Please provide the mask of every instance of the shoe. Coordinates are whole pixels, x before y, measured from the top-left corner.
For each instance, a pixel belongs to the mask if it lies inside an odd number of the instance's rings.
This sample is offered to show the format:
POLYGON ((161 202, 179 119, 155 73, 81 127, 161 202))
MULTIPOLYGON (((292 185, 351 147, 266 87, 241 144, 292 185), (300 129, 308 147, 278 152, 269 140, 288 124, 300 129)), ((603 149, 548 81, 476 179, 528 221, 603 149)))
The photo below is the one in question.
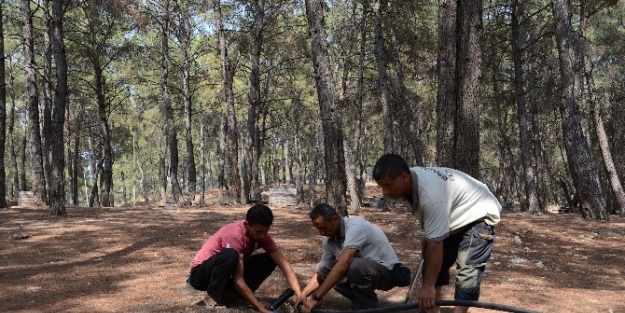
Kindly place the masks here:
POLYGON ((336 285, 335 284, 334 290, 336 291, 343 296, 347 298, 353 302, 355 299, 355 295, 351 286, 348 282, 344 282, 336 285))
POLYGON ((207 303, 206 304, 205 300, 200 300, 194 305, 198 306, 202 306, 208 308, 206 309, 217 310, 224 309, 228 308, 226 306, 215 301, 211 301, 207 303))

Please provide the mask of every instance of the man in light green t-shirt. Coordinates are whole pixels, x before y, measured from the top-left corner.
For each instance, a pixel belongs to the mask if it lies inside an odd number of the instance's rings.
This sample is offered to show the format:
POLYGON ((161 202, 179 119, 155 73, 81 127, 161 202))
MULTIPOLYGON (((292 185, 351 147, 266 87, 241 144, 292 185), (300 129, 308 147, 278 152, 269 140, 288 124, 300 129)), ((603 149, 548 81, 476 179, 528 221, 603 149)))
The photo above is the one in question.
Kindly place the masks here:
MULTIPOLYGON (((441 298, 441 286, 449 284, 449 269, 455 263, 456 269, 455 299, 478 301, 481 281, 487 260, 489 259, 493 248, 494 226, 499 223, 501 207, 499 202, 486 185, 465 173, 453 169, 441 167, 416 167, 410 168, 401 156, 393 154, 386 154, 378 159, 373 170, 373 176, 385 195, 393 199, 402 199, 411 213, 417 217, 426 235, 422 242, 425 264, 422 287, 419 293, 419 307, 426 309, 432 309, 437 312, 434 301, 441 298)), ((465 307, 456 307, 454 313, 463 313, 469 310, 465 307)))
POLYGON ((409 284, 410 278, 410 271, 402 265, 384 233, 380 228, 368 221, 359 217, 341 217, 330 204, 319 204, 313 208, 309 215, 315 228, 319 231, 319 234, 326 237, 323 243, 323 252, 314 274, 298 298, 296 305, 303 304, 303 313, 309 313, 332 288, 352 301, 352 307, 359 310, 377 307, 378 299, 375 290, 389 290, 396 286, 405 286, 409 284))

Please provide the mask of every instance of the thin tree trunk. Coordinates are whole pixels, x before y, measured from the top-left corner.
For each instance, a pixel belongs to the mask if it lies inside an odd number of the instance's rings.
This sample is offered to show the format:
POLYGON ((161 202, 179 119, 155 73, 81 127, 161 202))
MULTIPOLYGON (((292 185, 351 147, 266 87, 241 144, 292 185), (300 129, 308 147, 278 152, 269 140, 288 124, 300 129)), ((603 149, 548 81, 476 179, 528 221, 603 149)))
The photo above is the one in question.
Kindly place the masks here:
POLYGON ((441 166, 455 167, 454 159, 456 124, 455 118, 458 99, 457 73, 456 68, 457 50, 456 46, 457 38, 457 27, 456 23, 457 15, 457 0, 439 0, 438 27, 439 42, 438 47, 437 70, 438 78, 437 101, 437 115, 436 128, 437 132, 436 163, 441 166))
POLYGON ((399 45, 397 42, 395 29, 394 26, 391 30, 391 37, 392 47, 397 75, 399 90, 397 105, 398 109, 401 113, 402 130, 407 130, 407 134, 403 136, 403 139, 408 140, 414 156, 417 166, 424 166, 423 153, 423 145, 420 137, 421 135, 419 129, 421 112, 419 103, 414 104, 414 101, 405 97, 409 92, 405 83, 405 75, 400 53, 397 49, 399 45), (413 104, 415 108, 413 112, 413 104))
POLYGON ((4 27, 3 22, 4 18, 3 9, 4 1, 0 1, 0 56, 2 56, 0 64, 0 208, 7 208, 8 206, 6 196, 7 192, 6 183, 5 148, 6 140, 6 126, 7 118, 6 114, 7 110, 6 77, 4 37, 4 27))
POLYGON ((530 106, 531 106, 530 113, 531 124, 532 152, 534 171, 536 174, 537 190, 537 194, 539 201, 539 205, 542 209, 547 201, 545 198, 545 191, 542 189, 548 186, 544 181, 544 173, 546 166, 543 162, 541 155, 542 147, 542 137, 540 132, 538 108, 538 102, 535 85, 535 73, 533 69, 534 64, 531 60, 528 66, 528 72, 529 78, 528 83, 530 106))
POLYGON ((322 144, 321 143, 321 125, 317 123, 313 131, 313 135, 310 140, 310 146, 313 149, 309 149, 311 156, 312 164, 310 164, 309 183, 309 196, 310 198, 309 205, 313 207, 316 203, 316 192, 315 188, 317 183, 317 177, 319 162, 318 151, 321 151, 322 144))
POLYGON ((347 216, 346 199, 346 179, 343 140, 343 131, 342 120, 335 101, 334 83, 329 56, 323 11, 323 0, 305 0, 309 33, 311 41, 317 93, 320 109, 320 117, 323 129, 324 147, 326 197, 329 203, 334 206, 339 214, 343 216, 347 216))
POLYGON ((113 172, 113 152, 111 144, 111 129, 110 129, 108 113, 109 106, 104 93, 105 78, 103 69, 99 61, 99 57, 94 55, 91 59, 94 72, 94 84, 98 109, 98 115, 100 130, 100 134, 102 154, 102 162, 101 167, 102 171, 100 175, 100 196, 101 206, 106 207, 111 206, 112 198, 113 172))
POLYGON ((91 133, 88 138, 88 146, 92 156, 89 160, 89 166, 91 173, 90 173, 92 181, 92 186, 90 194, 88 196, 88 207, 100 206, 100 202, 98 194, 98 179, 101 165, 100 167, 98 160, 95 159, 97 154, 94 149, 93 142, 93 136, 91 133))
POLYGON ((159 149, 158 154, 158 169, 160 192, 161 201, 163 206, 167 206, 167 185, 168 187, 167 178, 167 164, 168 142, 165 134, 162 133, 164 129, 161 129, 158 137, 156 142, 160 142, 159 146, 164 148, 159 149))
MULTIPOLYGON (((343 68, 340 86, 339 101, 343 110, 351 122, 351 126, 344 129, 346 135, 344 136, 345 158, 345 167, 347 182, 347 189, 350 199, 350 205, 349 207, 352 212, 356 212, 360 210, 361 201, 358 188, 358 181, 356 175, 356 166, 359 140, 360 136, 362 108, 360 99, 352 96, 348 96, 349 88, 349 78, 353 65, 351 61, 351 57, 355 49, 354 45, 358 41, 352 41, 347 44, 345 55, 343 62, 343 68)), ((363 14, 359 26, 364 28, 367 14, 363 8, 363 14)), ((357 4, 353 4, 352 9, 352 15, 357 17, 357 4)), ((356 21, 348 31, 356 34, 356 21)), ((361 90, 356 90, 356 96, 360 96, 361 90)), ((366 39, 361 31, 361 41, 366 39)), ((356 88, 362 87, 357 83, 356 88)), ((359 62, 363 61, 361 57, 359 62)))
POLYGON ((206 158, 204 154, 205 152, 205 140, 204 131, 205 127, 204 123, 200 123, 200 158, 199 162, 200 168, 200 175, 201 179, 200 186, 200 191, 199 206, 204 208, 205 204, 206 181, 206 158))
POLYGON ((483 27, 482 20, 482 0, 458 0, 459 24, 457 30, 459 44, 456 65, 458 69, 458 109, 456 117, 456 127, 454 159, 455 167, 478 179, 480 178, 480 142, 479 138, 480 130, 480 124, 479 120, 481 99, 481 84, 482 50, 483 42, 482 31, 483 27))
POLYGON ((222 74, 226 104, 226 137, 227 145, 223 148, 227 147, 228 173, 229 188, 230 194, 235 203, 243 203, 247 201, 241 197, 241 184, 239 170, 238 149, 238 135, 236 115, 234 103, 233 83, 234 67, 229 63, 228 54, 226 43, 225 32, 223 25, 220 0, 214 0, 216 24, 216 30, 218 34, 222 74))
POLYGON ((581 206, 582 216, 587 219, 605 220, 609 219, 602 197, 598 174, 592 159, 581 125, 581 118, 577 101, 578 97, 579 83, 575 72, 580 70, 578 63, 579 59, 575 53, 574 40, 571 28, 570 13, 567 0, 552 0, 552 6, 554 21, 556 40, 559 56, 562 85, 561 90, 561 100, 559 104, 559 108, 562 115, 562 126, 566 150, 573 181, 581 206))
POLYGON ((519 20, 524 16, 523 11, 523 7, 519 0, 514 0, 512 4, 512 17, 511 21, 512 33, 512 54, 514 67, 515 83, 515 93, 517 105, 517 115, 519 126, 521 157, 524 172, 525 202, 528 206, 528 211, 531 213, 542 214, 542 209, 539 204, 536 187, 536 179, 533 167, 531 163, 532 159, 531 155, 531 144, 526 107, 525 84, 522 61, 521 26, 519 20))
POLYGON ((220 205, 225 203, 225 199, 224 192, 228 190, 228 186, 226 181, 225 172, 225 156, 226 136, 227 138, 226 129, 226 117, 223 115, 221 115, 219 125, 219 143, 217 149, 217 168, 218 194, 218 202, 220 205))
MULTIPOLYGON (((42 60, 43 74, 41 83, 42 87, 43 105, 41 126, 42 124, 42 135, 43 165, 46 181, 46 189, 49 194, 51 185, 50 179, 51 173, 52 152, 51 147, 53 138, 52 137, 52 95, 54 93, 52 83, 52 48, 51 35, 52 31, 51 26, 50 0, 44 0, 42 4, 42 9, 43 43, 43 56, 42 60)), ((48 202, 50 200, 48 194, 48 202)))
POLYGON ((251 190, 252 198, 256 200, 260 200, 261 196, 259 180, 259 164, 262 151, 261 133, 258 125, 262 102, 260 91, 261 85, 260 63, 263 47, 263 30, 266 22, 265 17, 265 8, 260 6, 259 2, 254 2, 254 21, 252 33, 253 39, 253 44, 251 56, 250 87, 249 98, 250 96, 250 105, 248 109, 248 145, 250 148, 250 163, 251 190))
POLYGON ((8 116, 7 125, 8 139, 10 158, 10 167, 12 170, 12 187, 10 192, 10 196, 13 201, 17 201, 17 195, 20 188, 20 182, 19 178, 20 172, 18 167, 16 147, 17 142, 15 141, 14 132, 15 123, 16 99, 15 86, 14 66, 10 59, 9 61, 9 67, 8 76, 11 93, 10 92, 11 103, 8 116))
POLYGON ((65 111, 67 100, 68 89, 67 74, 67 64, 63 34, 63 26, 64 0, 53 0, 52 15, 52 49, 54 56, 56 71, 56 84, 54 101, 51 110, 51 130, 50 147, 51 151, 50 190, 50 209, 52 215, 61 215, 65 214, 65 181, 64 176, 65 162, 64 139, 65 111))
POLYGON ((73 135, 73 149, 68 149, 71 151, 70 160, 71 166, 73 170, 70 176, 71 204, 74 206, 79 206, 79 193, 78 178, 79 158, 80 136, 81 132, 80 121, 83 117, 79 117, 74 128, 73 135))
POLYGON ((23 52, 26 76, 26 89, 25 100, 28 113, 28 144, 29 152, 27 153, 30 165, 32 186, 32 190, 36 198, 40 199, 42 203, 47 203, 45 179, 44 174, 42 144, 40 128, 38 87, 35 58, 32 13, 30 6, 30 0, 22 0, 21 2, 23 29, 23 52))
POLYGON ((184 108, 185 126, 186 159, 187 167, 187 198, 184 203, 191 204, 195 198, 197 180, 196 163, 194 153, 194 146, 192 132, 192 94, 190 84, 190 74, 192 63, 189 53, 192 31, 189 19, 190 19, 189 12, 185 12, 184 8, 179 8, 182 12, 181 14, 182 18, 180 26, 180 47, 182 54, 182 94, 184 108))
POLYGON ((380 98, 382 109, 383 118, 384 146, 384 152, 391 152, 395 151, 393 133, 393 125, 389 86, 386 65, 386 51, 382 26, 383 18, 381 5, 381 0, 375 0, 373 5, 374 19, 376 57, 378 73, 378 85, 380 89, 380 98))
POLYGON ((21 174, 19 179, 20 185, 19 190, 23 191, 27 191, 26 168, 27 156, 27 144, 29 133, 27 124, 24 124, 22 133, 24 134, 22 137, 20 145, 21 145, 20 154, 20 168, 19 173, 21 174))
POLYGON ((169 69, 170 65, 169 46, 169 33, 171 21, 170 8, 170 1, 166 0, 163 14, 163 20, 161 24, 161 106, 165 122, 165 134, 167 138, 169 157, 169 179, 171 183, 173 200, 177 205, 181 205, 181 198, 182 192, 180 186, 178 174, 179 157, 177 131, 174 119, 173 107, 169 90, 169 69))
POLYGON ((584 68, 584 75, 586 79, 586 85, 592 110, 592 115, 601 153, 603 163, 608 177, 608 181, 617 206, 617 210, 620 210, 625 215, 625 192, 620 181, 612 156, 608 136, 606 132, 601 114, 601 105, 597 97, 597 93, 594 80, 592 59, 591 61, 589 42, 586 37, 586 33, 588 21, 589 7, 590 4, 588 0, 581 0, 582 9, 581 12, 580 35, 580 53, 582 53, 584 68))

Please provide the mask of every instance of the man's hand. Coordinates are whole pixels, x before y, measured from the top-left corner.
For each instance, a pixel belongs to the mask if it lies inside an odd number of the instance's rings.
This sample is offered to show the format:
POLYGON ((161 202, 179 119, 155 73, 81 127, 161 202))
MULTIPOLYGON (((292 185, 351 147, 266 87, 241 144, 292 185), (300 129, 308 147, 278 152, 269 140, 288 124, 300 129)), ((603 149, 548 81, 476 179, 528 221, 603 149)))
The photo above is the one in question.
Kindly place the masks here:
POLYGON ((420 291, 418 300, 419 308, 422 309, 429 310, 435 308, 436 294, 436 288, 433 286, 423 286, 420 291))
POLYGON ((303 305, 302 312, 305 313, 310 313, 314 307, 318 305, 319 301, 313 300, 315 299, 310 298, 304 302, 304 307, 303 305))
POLYGON ((306 295, 303 291, 299 296, 297 296, 294 306, 296 309, 300 304, 303 305, 304 305, 307 299, 306 295))

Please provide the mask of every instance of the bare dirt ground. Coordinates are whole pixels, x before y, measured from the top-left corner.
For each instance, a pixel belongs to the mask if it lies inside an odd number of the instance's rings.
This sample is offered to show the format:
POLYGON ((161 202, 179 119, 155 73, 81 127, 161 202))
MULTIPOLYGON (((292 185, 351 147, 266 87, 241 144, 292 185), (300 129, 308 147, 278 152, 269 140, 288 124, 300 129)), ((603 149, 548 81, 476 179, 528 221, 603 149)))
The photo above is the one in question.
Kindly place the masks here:
MULTIPOLYGON (((211 206, 205 207, 150 207, 68 208, 66 217, 51 217, 45 208, 13 208, 0 210, 0 312, 210 312, 206 308, 194 306, 204 295, 185 284, 190 261, 208 236, 226 223, 243 218, 248 206, 211 206)), ((487 268, 480 301, 544 312, 625 312, 625 220, 614 215, 609 222, 583 221, 579 215, 560 214, 532 215, 504 210, 502 224, 498 227, 495 251, 487 268)), ((308 280, 320 255, 321 238, 312 226, 307 216, 310 206, 270 206, 274 210, 275 222, 271 232, 289 259, 303 287, 308 280)), ((402 261, 414 270, 419 260, 419 237, 414 218, 406 213, 364 208, 359 212, 350 215, 364 217, 376 223, 385 231, 402 261)), ((288 287, 280 271, 276 270, 257 292, 259 299, 267 306, 288 287)), ((403 304, 409 287, 405 287, 379 293, 381 305, 403 304)), ((324 309, 347 310, 349 301, 332 291, 321 301, 324 309)), ((220 312, 255 312, 245 304, 240 303, 220 312)), ((280 312, 293 312, 292 299, 280 308, 280 312)), ((447 287, 445 299, 453 299, 453 288, 447 287)), ((471 312, 495 312, 483 309, 472 309, 471 312)), ((416 300, 416 292, 412 292, 410 302, 416 300)))

